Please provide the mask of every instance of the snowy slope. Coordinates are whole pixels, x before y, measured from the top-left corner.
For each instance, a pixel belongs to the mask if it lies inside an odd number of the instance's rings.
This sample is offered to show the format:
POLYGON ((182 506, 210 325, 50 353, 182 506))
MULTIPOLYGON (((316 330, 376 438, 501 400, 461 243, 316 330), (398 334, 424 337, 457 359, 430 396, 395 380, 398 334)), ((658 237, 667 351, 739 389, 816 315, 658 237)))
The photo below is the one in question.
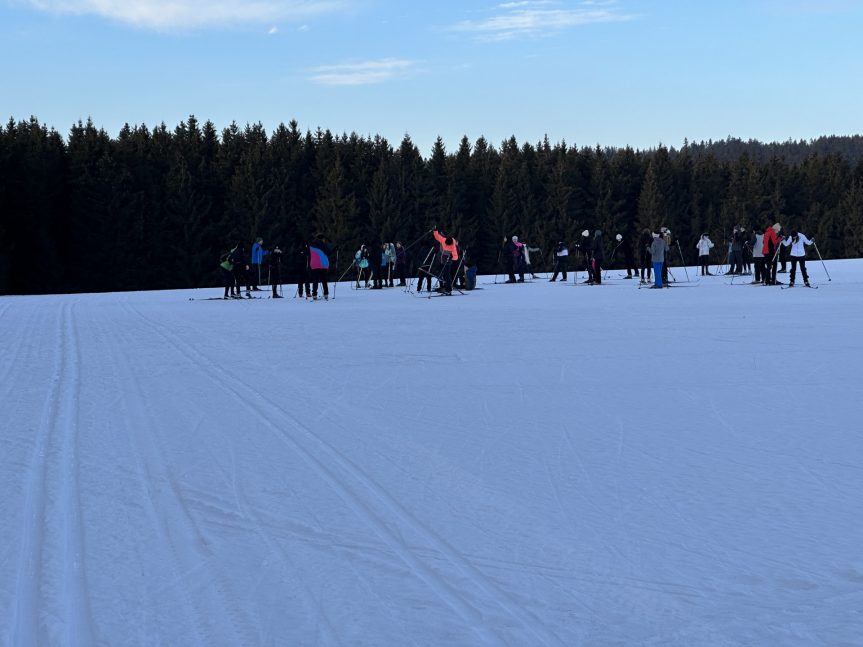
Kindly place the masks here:
POLYGON ((553 284, 490 285, 492 277, 480 277, 481 291, 453 298, 419 299, 396 290, 358 292, 341 285, 335 301, 189 301, 218 291, 1 298, 0 350, 0 644, 22 645, 863 645, 863 475, 860 390, 863 261, 830 263, 832 282, 812 263, 817 290, 727 286, 725 277, 707 277, 694 289, 642 290, 622 279, 600 287, 553 284))

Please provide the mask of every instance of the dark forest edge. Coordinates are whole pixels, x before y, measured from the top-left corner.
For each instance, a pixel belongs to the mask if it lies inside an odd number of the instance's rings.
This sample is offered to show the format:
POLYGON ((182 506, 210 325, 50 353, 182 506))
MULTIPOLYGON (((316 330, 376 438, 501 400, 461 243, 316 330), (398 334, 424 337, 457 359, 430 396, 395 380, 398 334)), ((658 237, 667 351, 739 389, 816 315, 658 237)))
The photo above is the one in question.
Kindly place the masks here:
POLYGON ((321 233, 340 254, 342 272, 361 243, 416 239, 435 225, 457 237, 472 254, 482 274, 497 272, 501 240, 513 234, 541 249, 544 265, 558 239, 574 243, 583 228, 633 236, 643 228, 669 227, 694 265, 698 235, 706 232, 717 242, 726 240, 735 224, 756 229, 777 221, 815 237, 825 259, 863 256, 863 136, 823 137, 813 140, 769 144, 733 139, 641 151, 630 148, 575 147, 562 142, 518 143, 513 137, 496 147, 482 137, 473 142, 464 137, 455 151, 447 151, 439 138, 425 158, 407 134, 396 147, 383 138, 300 130, 294 120, 268 134, 261 124, 217 128, 191 117, 173 129, 126 125, 115 139, 89 122, 78 122, 66 137, 33 119, 0 125, 0 294, 79 292, 185 288, 217 285, 219 257, 239 240, 251 243, 258 235, 290 252, 314 234, 321 233))

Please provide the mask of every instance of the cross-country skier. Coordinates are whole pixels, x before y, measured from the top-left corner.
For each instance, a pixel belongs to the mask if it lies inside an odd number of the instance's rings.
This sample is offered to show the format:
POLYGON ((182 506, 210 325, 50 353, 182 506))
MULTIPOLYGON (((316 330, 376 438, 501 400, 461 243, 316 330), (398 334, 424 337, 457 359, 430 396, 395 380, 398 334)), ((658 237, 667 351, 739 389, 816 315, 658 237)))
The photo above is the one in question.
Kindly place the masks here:
POLYGON ((297 296, 300 298, 306 298, 311 297, 311 291, 309 267, 308 246, 301 241, 296 246, 292 261, 292 265, 297 278, 297 296))
POLYGON ((509 269, 509 275, 506 283, 524 282, 523 255, 523 244, 519 242, 518 236, 513 235, 510 240, 504 239, 503 243, 504 247, 503 254, 508 260, 507 265, 509 269), (520 274, 517 281, 515 276, 515 273, 520 274))
POLYGON ((566 282, 567 278, 567 267, 569 251, 563 241, 558 241, 558 242, 554 249, 555 259, 554 271, 550 282, 556 281, 559 272, 562 277, 562 281, 566 282))
POLYGON ((251 259, 251 275, 250 280, 252 291, 259 291, 259 284, 261 281, 261 268, 263 260, 267 253, 263 247, 263 238, 258 237, 252 246, 251 259))
POLYGON ((765 258, 764 285, 776 285, 777 261, 778 252, 782 238, 779 234, 781 227, 780 223, 776 222, 772 226, 768 226, 765 230, 764 234, 762 250, 765 258))
POLYGON ((789 287, 794 286, 796 273, 796 269, 799 264, 805 287, 810 287, 805 262, 806 248, 815 242, 796 230, 792 230, 790 237, 781 242, 783 246, 790 247, 791 268, 790 275, 789 287))
POLYGON ((668 246, 664 238, 660 237, 660 233, 653 233, 652 236, 653 239, 650 247, 651 259, 653 266, 653 271, 655 282, 653 288, 663 288, 663 267, 666 261, 666 255, 668 251, 668 246))
POLYGON ((714 243, 710 239, 707 233, 701 235, 701 237, 696 245, 699 253, 699 263, 702 277, 704 275, 711 275, 709 268, 709 256, 710 250, 714 247, 714 243))
POLYGON ((653 236, 649 228, 644 228, 639 239, 640 262, 640 283, 647 283, 651 278, 652 267, 651 252, 651 247, 653 240, 653 236))
POLYGON ((364 281, 364 287, 369 288, 369 252, 366 245, 361 245, 360 249, 355 254, 354 261, 357 271, 356 287, 359 289, 361 280, 364 281))
POLYGON ((224 287, 224 299, 229 299, 233 295, 235 283, 233 272, 233 265, 231 261, 231 252, 227 252, 220 257, 220 271, 224 287))
POLYGON ((592 250, 589 230, 586 229, 582 231, 579 249, 587 274, 587 279, 585 283, 592 284, 593 280, 592 271, 592 265, 591 261, 592 257, 592 250))
POLYGON ((602 278, 602 265, 604 261, 604 255, 602 231, 598 229, 595 232, 591 252, 590 267, 592 275, 592 282, 597 285, 601 284, 602 278))
POLYGON ((528 243, 524 243, 522 248, 525 270, 525 272, 529 274, 532 279, 538 278, 533 272, 533 270, 530 255, 532 253, 540 252, 542 250, 537 247, 531 247, 528 243))
POLYGON ((283 298, 279 291, 279 287, 281 284, 281 261, 283 253, 279 246, 275 246, 263 259, 265 263, 268 267, 271 287, 272 289, 272 298, 283 298))
POLYGON ((623 256, 627 274, 624 278, 629 279, 636 278, 638 275, 638 270, 631 243, 628 236, 621 234, 617 234, 616 239, 618 242, 618 247, 621 251, 619 253, 623 256))
POLYGON ((749 241, 749 245, 752 250, 754 269, 754 277, 752 283, 760 283, 764 281, 765 267, 765 261, 763 249, 763 245, 764 233, 759 233, 757 229, 753 229, 753 234, 749 241))
POLYGON ((407 252, 400 241, 396 241, 395 246, 395 274, 399 280, 399 286, 403 287, 406 286, 406 281, 408 257, 407 252))
POLYGON ((441 278, 442 284, 441 288, 445 294, 451 294, 453 285, 453 276, 459 260, 458 242, 452 237, 444 234, 435 229, 433 232, 433 236, 440 246, 440 258, 442 265, 441 278))
POLYGON ((385 244, 383 248, 384 260, 386 261, 385 274, 383 279, 388 287, 394 287, 394 281, 396 258, 396 249, 394 244, 390 242, 385 244))
POLYGON ((309 272, 312 283, 312 296, 313 300, 317 300, 318 296, 318 285, 322 284, 322 291, 324 299, 328 301, 328 278, 327 276, 330 265, 329 257, 331 253, 329 246, 322 241, 320 235, 311 239, 307 247, 309 263, 309 272))
POLYGON ((245 262, 246 254, 243 243, 239 242, 231 252, 231 262, 233 266, 233 271, 236 290, 236 296, 239 298, 242 284, 246 282, 246 296, 251 298, 251 287, 248 275, 249 267, 245 262))

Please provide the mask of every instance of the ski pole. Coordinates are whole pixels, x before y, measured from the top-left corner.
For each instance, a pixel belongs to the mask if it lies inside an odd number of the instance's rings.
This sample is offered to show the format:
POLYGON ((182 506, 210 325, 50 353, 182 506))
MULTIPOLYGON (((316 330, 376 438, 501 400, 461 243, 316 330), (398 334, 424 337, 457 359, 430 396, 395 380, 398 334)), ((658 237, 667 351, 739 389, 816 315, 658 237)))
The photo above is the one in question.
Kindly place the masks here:
MULTIPOLYGON (((338 272, 339 260, 339 250, 336 250, 336 272, 338 272)), ((333 288, 333 300, 335 300, 338 281, 334 283, 333 288)))
POLYGON ((613 266, 617 249, 621 246, 622 242, 615 247, 612 254, 609 262, 609 266, 606 270, 605 274, 604 279, 607 279, 609 271, 613 266))
POLYGON ((405 250, 406 251, 410 249, 421 241, 430 233, 434 230, 431 230, 427 232, 424 232, 421 236, 408 246, 404 248, 405 250))
POLYGON ((679 252, 685 273, 688 282, 690 282, 687 269, 685 260, 682 251, 680 244, 679 239, 675 240, 679 252))
POLYGON ((815 248, 823 267, 826 274, 827 274, 828 280, 828 281, 832 281, 831 277, 830 276, 819 250, 817 244, 813 240, 813 244, 815 248))

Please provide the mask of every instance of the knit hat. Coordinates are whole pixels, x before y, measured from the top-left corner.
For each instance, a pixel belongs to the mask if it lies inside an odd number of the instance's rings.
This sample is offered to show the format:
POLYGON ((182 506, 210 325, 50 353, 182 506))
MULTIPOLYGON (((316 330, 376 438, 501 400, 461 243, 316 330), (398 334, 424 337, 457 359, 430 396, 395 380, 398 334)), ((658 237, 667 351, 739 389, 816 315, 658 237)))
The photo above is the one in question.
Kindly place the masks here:
POLYGON ((772 225, 772 229, 778 234, 781 229, 781 224, 777 222, 776 223, 772 225))
POLYGON ((517 242, 518 240, 518 236, 512 236, 512 242, 517 242))
POLYGON ((621 234, 617 234, 616 236, 616 240, 619 241, 620 241, 624 238, 623 237, 621 234))
POLYGON ((588 237, 590 233, 589 230, 585 230, 582 232, 582 236, 584 237, 588 237))

